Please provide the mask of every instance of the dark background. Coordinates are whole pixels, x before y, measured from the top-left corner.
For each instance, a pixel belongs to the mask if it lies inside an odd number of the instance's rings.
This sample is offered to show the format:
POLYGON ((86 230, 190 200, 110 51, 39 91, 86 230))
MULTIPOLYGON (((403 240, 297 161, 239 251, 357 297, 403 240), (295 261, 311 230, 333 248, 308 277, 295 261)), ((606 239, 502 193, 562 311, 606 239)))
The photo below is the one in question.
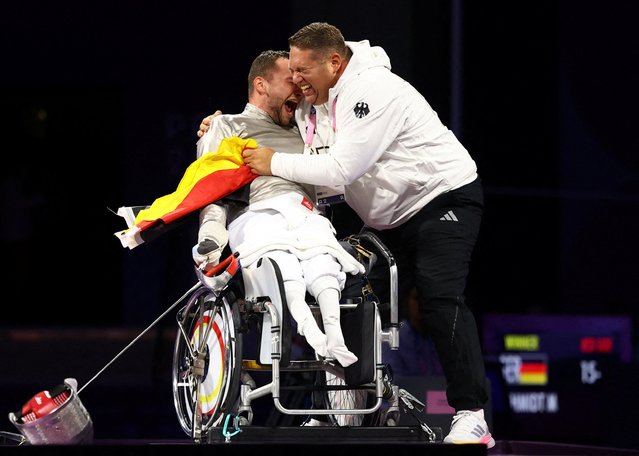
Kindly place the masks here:
MULTIPOLYGON (((2 141, 0 251, 3 258, 1 327, 5 346, 22 364, 7 364, 1 373, 6 389, 19 383, 35 386, 7 405, 13 407, 47 386, 52 375, 76 376, 82 386, 140 330, 146 327, 195 283, 190 250, 196 236, 195 219, 154 242, 126 251, 113 234, 126 226, 113 212, 120 206, 146 204, 174 190, 184 170, 195 157, 195 133, 202 118, 217 109, 238 113, 247 101, 247 67, 261 49, 286 49, 286 38, 303 25, 318 20, 338 25, 348 41, 366 39, 385 48, 396 72, 417 87, 474 156, 485 185, 486 213, 467 292, 479 320, 486 313, 627 315, 636 329, 639 318, 636 303, 639 205, 638 66, 637 2, 551 1, 488 2, 442 1, 327 1, 310 5, 297 2, 43 2, 5 2, 0 17, 0 124, 2 141), (47 340, 73 327, 84 330, 131 329, 102 352, 75 352, 91 338, 36 349, 35 362, 45 364, 60 354, 85 360, 70 373, 60 361, 54 370, 18 370, 29 365, 19 353, 28 344, 15 336, 19 330, 47 340)), ((139 369, 164 382, 165 365, 153 362, 171 357, 174 314, 154 325, 156 345, 139 369)))

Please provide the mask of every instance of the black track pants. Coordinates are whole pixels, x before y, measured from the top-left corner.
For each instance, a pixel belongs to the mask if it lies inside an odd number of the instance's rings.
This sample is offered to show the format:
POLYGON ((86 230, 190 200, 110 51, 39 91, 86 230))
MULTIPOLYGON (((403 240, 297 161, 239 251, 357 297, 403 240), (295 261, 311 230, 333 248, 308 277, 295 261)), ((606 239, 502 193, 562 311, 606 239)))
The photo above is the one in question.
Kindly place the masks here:
MULTIPOLYGON (((478 178, 475 182, 437 197, 407 222, 396 228, 380 231, 363 228, 376 234, 393 254, 398 267, 400 303, 404 303, 411 288, 416 287, 419 310, 419 325, 433 341, 447 381, 447 396, 449 405, 457 410, 483 408, 488 398, 484 361, 475 318, 465 301, 465 290, 472 253, 477 239, 483 212, 483 193, 481 183, 478 178)), ((382 302, 388 302, 388 265, 380 259, 369 276, 373 289, 382 302)), ((411 348, 400 346, 400 350, 411 348)))

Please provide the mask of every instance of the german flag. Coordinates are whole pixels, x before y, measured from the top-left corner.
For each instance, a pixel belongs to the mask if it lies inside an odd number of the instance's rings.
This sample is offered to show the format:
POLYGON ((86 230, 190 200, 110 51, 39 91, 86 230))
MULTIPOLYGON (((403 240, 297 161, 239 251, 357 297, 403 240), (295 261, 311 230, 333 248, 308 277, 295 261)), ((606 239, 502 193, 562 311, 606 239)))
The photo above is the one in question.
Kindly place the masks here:
POLYGON ((519 375, 519 384, 524 385, 543 385, 547 384, 548 378, 548 370, 546 362, 539 360, 524 360, 521 365, 519 375))
POLYGON ((244 163, 241 152, 246 148, 257 148, 257 143, 253 138, 243 139, 236 137, 223 139, 217 151, 207 153, 189 165, 176 190, 172 193, 156 199, 151 206, 142 209, 133 207, 120 207, 117 213, 127 221, 128 229, 114 233, 120 240, 123 247, 131 249, 156 237, 166 230, 167 225, 228 195, 254 180, 257 176, 244 163))

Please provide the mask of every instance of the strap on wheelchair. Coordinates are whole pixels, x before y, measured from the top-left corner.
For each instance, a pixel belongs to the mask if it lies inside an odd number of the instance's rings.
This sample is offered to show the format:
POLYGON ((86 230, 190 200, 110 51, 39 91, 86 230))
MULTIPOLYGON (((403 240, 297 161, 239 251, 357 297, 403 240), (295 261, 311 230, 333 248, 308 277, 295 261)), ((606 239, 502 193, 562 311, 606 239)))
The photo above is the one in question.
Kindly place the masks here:
POLYGON ((366 270, 365 273, 360 276, 362 283, 360 291, 364 300, 369 301, 371 300, 378 301, 377 297, 374 293, 367 276, 370 272, 377 260, 377 255, 373 252, 367 249, 362 245, 358 236, 356 235, 351 235, 340 241, 340 242, 348 252, 355 257, 358 261, 364 265, 366 270))
POLYGON ((360 263, 364 264, 366 268, 366 274, 369 274, 377 260, 377 255, 373 252, 367 249, 362 245, 358 236, 356 235, 350 235, 344 239, 344 242, 354 251, 354 255, 360 263))

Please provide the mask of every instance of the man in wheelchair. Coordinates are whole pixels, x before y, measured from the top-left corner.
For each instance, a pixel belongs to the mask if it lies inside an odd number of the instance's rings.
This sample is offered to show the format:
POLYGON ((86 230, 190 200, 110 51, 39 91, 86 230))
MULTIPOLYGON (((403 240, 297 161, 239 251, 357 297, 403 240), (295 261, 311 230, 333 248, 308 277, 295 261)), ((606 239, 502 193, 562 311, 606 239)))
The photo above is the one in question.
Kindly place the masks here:
MULTIPOLYGON (((345 368, 357 361, 357 356, 346 346, 340 323, 339 300, 348 274, 364 273, 364 267, 337 242, 334 228, 313 202, 315 193, 312 186, 304 186, 275 176, 259 176, 248 185, 217 202, 201 209, 198 242, 193 248, 193 259, 203 271, 217 265, 227 244, 233 252, 237 252, 243 268, 251 268, 261 257, 268 257, 276 262, 282 274, 287 305, 300 333, 319 356, 334 358, 345 368), (321 311, 324 333, 319 327, 305 299, 307 291, 316 299, 321 311)), ((232 137, 253 138, 262 146, 276 147, 288 153, 302 153, 304 145, 296 126, 291 123, 297 105, 301 98, 300 89, 293 83, 288 67, 288 51, 264 51, 253 61, 249 74, 249 101, 241 114, 216 116, 208 132, 197 142, 197 156, 216 150, 224 139, 232 137)))

